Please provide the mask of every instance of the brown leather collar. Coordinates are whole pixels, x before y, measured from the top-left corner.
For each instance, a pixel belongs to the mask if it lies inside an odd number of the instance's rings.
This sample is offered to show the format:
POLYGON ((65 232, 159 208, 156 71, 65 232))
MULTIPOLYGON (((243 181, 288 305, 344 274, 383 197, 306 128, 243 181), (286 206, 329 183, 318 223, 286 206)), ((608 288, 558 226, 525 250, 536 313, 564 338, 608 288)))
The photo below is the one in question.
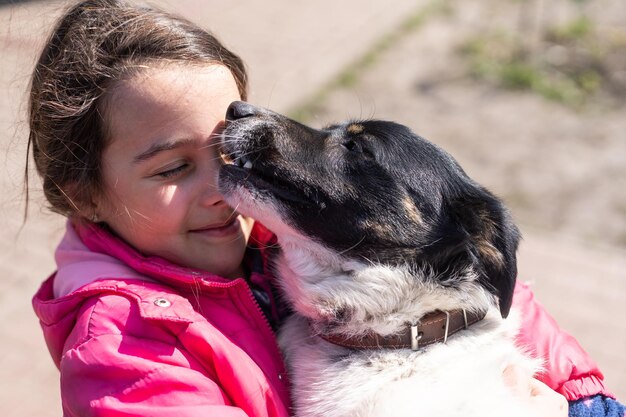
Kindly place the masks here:
POLYGON ((454 310, 448 312, 436 311, 423 316, 416 325, 407 324, 406 328, 400 333, 384 337, 374 333, 369 333, 351 337, 338 334, 319 334, 323 339, 334 344, 353 349, 408 349, 417 350, 423 346, 438 342, 446 342, 449 336, 485 318, 486 312, 471 312, 464 310, 454 310))

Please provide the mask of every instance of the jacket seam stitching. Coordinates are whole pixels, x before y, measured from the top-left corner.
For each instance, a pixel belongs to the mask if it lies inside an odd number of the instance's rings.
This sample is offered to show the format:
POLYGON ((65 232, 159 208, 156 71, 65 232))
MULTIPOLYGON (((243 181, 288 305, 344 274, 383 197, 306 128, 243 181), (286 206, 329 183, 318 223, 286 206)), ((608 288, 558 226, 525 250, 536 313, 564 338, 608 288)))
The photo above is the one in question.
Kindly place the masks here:
MULTIPOLYGON (((139 314, 142 319, 165 320, 178 323, 190 323, 194 320, 180 314, 169 314, 165 313, 157 314, 146 311, 141 304, 149 298, 141 295, 131 289, 107 286, 102 288, 104 291, 93 294, 86 298, 97 298, 98 300, 94 306, 94 309, 101 300, 102 297, 107 295, 118 296, 125 298, 132 302, 136 303, 140 313, 139 314)), ((172 296, 172 294, 161 290, 154 290, 154 297, 164 296, 165 297, 172 296)), ((180 296, 180 302, 186 302, 190 304, 190 309, 194 310, 189 301, 184 296, 180 296)), ((91 315, 89 319, 91 322, 91 315)), ((178 296, 178 294, 173 294, 174 295, 178 296)))
MULTIPOLYGON (((95 335, 93 331, 93 322, 94 324, 93 316, 98 305, 103 303, 101 297, 97 297, 97 300, 91 308, 87 322, 87 329, 86 333, 70 350, 79 348, 79 347, 93 339, 103 336, 123 336, 127 334, 123 332, 118 333, 108 332, 95 335)), ((180 341, 179 335, 186 331, 183 327, 172 332, 176 342, 172 344, 159 339, 129 334, 128 335, 139 339, 148 340, 171 345, 178 349, 184 346, 180 341)), ((177 324, 191 324, 195 321, 191 321, 184 319, 186 320, 171 320, 177 324)), ((143 320, 151 321, 155 317, 144 317, 139 311, 138 313, 139 317, 143 320)), ((132 295, 123 292, 119 296, 132 295)), ((141 310, 139 304, 139 300, 134 300, 138 302, 137 308, 141 310)))
POLYGON ((127 336, 142 340, 160 343, 164 345, 170 346, 182 351, 188 352, 184 345, 180 343, 179 337, 175 337, 175 343, 170 343, 161 339, 154 338, 141 336, 135 334, 107 332, 96 335, 90 335, 86 336, 79 342, 64 352, 64 356, 70 351, 75 350, 79 348, 83 345, 93 340, 97 339, 101 337, 110 336, 116 336, 123 337, 127 336))
POLYGON ((87 332, 85 338, 87 340, 91 339, 93 336, 93 316, 95 312, 96 307, 101 303, 101 299, 99 296, 96 301, 92 307, 90 312, 89 315, 87 326, 87 332))

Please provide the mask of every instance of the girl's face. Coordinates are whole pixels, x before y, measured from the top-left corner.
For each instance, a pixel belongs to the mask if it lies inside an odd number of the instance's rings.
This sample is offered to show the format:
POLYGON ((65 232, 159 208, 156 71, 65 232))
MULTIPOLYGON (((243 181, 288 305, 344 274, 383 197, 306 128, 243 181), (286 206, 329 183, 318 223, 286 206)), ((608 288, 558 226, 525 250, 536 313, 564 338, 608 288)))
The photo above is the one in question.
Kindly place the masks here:
POLYGON ((107 132, 110 141, 103 154, 102 171, 106 193, 96 203, 96 212, 100 220, 106 222, 115 232, 145 255, 156 255, 186 267, 196 268, 232 278, 242 275, 241 264, 253 221, 241 216, 225 203, 217 188, 217 177, 221 162, 216 145, 227 106, 240 97, 234 78, 228 69, 222 65, 190 66, 171 64, 146 69, 115 85, 106 103, 105 114, 107 132))

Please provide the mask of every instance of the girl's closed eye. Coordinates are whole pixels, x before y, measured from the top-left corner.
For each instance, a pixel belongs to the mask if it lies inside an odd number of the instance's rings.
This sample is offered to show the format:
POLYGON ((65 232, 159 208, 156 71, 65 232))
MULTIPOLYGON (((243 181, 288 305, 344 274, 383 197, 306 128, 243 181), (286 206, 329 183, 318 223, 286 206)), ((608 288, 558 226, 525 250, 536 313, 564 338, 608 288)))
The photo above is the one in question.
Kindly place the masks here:
POLYGON ((185 172, 191 167, 188 163, 182 163, 171 168, 167 168, 154 174, 154 176, 166 179, 170 179, 176 177, 185 172))

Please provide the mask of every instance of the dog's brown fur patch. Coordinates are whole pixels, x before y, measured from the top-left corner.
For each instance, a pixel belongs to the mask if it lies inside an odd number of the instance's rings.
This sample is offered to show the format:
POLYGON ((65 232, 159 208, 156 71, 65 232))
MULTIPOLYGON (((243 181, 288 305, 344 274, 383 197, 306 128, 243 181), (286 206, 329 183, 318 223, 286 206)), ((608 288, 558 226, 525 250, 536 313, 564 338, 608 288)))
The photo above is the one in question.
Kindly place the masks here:
POLYGON ((423 219, 420 212, 417 208, 412 200, 409 196, 405 196, 402 200, 402 205, 404 208, 407 215, 408 219, 417 224, 422 224, 423 219))
POLYGON ((395 230, 390 226, 386 224, 380 222, 376 222, 368 219, 363 222, 363 228, 370 231, 374 235, 382 239, 387 239, 390 237, 395 235, 395 230))
POLYGON ((358 124, 352 124, 348 126, 347 131, 348 133, 353 134, 359 134, 363 132, 364 131, 364 127, 362 125, 358 124))
POLYGON ((486 211, 481 211, 479 215, 482 226, 480 235, 476 236, 475 241, 478 249, 482 256, 490 261, 492 265, 493 265, 499 269, 503 268, 505 264, 503 254, 491 243, 494 241, 497 232, 496 227, 492 219, 488 216, 486 211))

